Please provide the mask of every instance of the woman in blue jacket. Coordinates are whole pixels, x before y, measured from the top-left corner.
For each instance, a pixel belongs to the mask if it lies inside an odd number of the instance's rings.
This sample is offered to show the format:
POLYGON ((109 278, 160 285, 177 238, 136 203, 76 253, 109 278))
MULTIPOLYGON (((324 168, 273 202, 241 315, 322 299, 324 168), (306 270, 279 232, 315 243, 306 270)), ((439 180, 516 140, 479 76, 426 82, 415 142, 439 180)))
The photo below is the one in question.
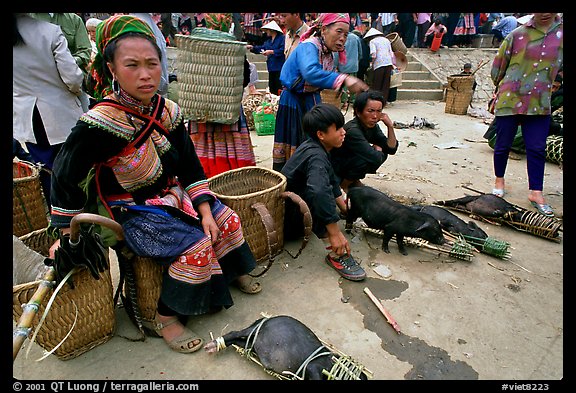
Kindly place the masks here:
POLYGON ((260 29, 264 30, 269 37, 262 45, 255 46, 251 45, 247 45, 247 47, 252 53, 261 54, 267 56, 267 61, 266 59, 269 79, 269 92, 278 96, 282 86, 280 80, 280 72, 285 61, 284 49, 285 45, 285 37, 282 30, 275 21, 272 21, 264 26, 260 29))

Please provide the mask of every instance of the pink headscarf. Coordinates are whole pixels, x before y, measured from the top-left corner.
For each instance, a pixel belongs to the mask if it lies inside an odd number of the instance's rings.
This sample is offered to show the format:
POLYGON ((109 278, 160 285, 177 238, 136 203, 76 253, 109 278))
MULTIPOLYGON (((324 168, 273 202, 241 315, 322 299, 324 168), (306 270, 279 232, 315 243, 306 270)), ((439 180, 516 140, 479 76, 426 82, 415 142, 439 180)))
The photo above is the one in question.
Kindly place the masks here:
MULTIPOLYGON (((350 23, 350 18, 348 13, 322 13, 311 25, 309 29, 300 37, 300 42, 302 42, 310 37, 317 32, 320 32, 321 27, 330 25, 334 23, 341 22, 345 23, 349 25, 350 23)), ((344 49, 343 51, 339 52, 339 64, 346 64, 346 54, 344 49)))

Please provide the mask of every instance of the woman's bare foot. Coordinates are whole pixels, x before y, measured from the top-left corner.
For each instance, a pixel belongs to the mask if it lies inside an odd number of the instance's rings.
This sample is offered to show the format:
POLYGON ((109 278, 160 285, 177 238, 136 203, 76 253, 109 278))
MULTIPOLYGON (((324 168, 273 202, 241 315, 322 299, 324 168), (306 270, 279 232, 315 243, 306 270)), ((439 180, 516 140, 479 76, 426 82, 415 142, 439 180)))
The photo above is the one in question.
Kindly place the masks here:
MULTIPOLYGON (((162 328, 158 329, 164 340, 169 343, 182 336, 185 330, 185 326, 177 320, 177 316, 163 316, 159 314, 156 314, 156 322, 162 324, 162 328)), ((197 346, 203 342, 199 339, 195 339, 192 343, 193 346, 197 346)))
POLYGON ((504 190, 505 188, 505 181, 503 177, 496 177, 495 179, 494 188, 497 189, 504 190))
POLYGON ((542 191, 530 190, 530 192, 528 196, 528 200, 536 203, 542 205, 546 204, 546 202, 543 196, 543 192, 542 191))
POLYGON ((497 196, 500 197, 504 197, 505 193, 505 182, 503 177, 496 177, 493 190, 492 189, 492 194, 497 196))

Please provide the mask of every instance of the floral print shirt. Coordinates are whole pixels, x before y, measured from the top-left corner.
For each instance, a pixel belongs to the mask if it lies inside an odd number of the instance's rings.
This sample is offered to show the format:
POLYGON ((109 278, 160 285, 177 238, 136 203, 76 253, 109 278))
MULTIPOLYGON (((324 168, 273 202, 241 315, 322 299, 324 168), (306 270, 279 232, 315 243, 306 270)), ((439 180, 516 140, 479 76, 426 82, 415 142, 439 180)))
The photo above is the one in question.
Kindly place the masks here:
POLYGON ((556 76, 563 63, 563 24, 561 19, 558 15, 546 33, 535 26, 533 19, 512 31, 503 41, 493 62, 491 72, 491 78, 498 90, 495 112, 495 116, 505 116, 521 114, 526 115, 551 115, 551 87, 556 76))

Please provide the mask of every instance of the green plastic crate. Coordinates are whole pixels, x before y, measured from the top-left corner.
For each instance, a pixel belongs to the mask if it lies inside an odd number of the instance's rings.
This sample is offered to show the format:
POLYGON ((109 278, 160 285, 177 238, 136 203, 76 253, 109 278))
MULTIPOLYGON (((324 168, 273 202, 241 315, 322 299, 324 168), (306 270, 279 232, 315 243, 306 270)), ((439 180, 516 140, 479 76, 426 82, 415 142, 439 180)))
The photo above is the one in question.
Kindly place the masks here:
POLYGON ((258 136, 269 135, 273 135, 275 131, 275 114, 267 114, 263 113, 253 112, 254 123, 256 131, 258 136))

